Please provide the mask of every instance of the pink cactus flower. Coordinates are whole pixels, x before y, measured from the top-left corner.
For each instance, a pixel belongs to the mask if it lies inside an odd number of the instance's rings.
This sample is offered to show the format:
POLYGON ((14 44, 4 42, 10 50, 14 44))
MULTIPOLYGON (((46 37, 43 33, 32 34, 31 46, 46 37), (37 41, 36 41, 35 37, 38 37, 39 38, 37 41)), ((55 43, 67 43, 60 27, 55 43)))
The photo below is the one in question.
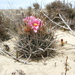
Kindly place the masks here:
POLYGON ((27 17, 24 19, 23 20, 30 28, 31 26, 31 30, 32 28, 34 32, 37 33, 38 29, 43 25, 41 20, 37 18, 33 17, 35 16, 29 16, 31 17, 27 17))

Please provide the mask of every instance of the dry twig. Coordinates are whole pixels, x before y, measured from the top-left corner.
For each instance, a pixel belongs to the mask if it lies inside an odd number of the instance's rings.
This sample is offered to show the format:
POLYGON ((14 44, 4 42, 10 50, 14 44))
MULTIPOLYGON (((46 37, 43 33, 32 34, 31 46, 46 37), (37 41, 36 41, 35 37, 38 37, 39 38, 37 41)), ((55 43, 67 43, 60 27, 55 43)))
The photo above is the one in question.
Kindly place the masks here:
POLYGON ((69 70, 68 67, 68 56, 66 57, 65 68, 65 75, 67 75, 67 71, 69 70))
POLYGON ((0 49, 3 53, 4 54, 6 54, 13 58, 13 59, 17 61, 25 64, 29 64, 27 61, 21 60, 17 58, 8 52, 1 48, 0 49))
POLYGON ((70 25, 68 25, 60 14, 59 15, 61 19, 67 27, 73 34, 75 37, 75 33, 70 27, 70 25))

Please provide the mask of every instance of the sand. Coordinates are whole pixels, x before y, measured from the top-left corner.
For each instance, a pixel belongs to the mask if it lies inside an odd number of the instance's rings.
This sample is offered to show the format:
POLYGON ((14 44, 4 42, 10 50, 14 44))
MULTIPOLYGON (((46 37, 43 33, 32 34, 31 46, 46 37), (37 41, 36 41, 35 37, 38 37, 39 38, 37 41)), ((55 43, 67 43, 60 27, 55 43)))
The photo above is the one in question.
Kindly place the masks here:
MULTIPOLYGON (((56 35, 58 35, 57 38, 57 44, 56 48, 59 49, 55 52, 57 52, 55 56, 56 57, 51 58, 51 57, 44 58, 46 59, 46 61, 40 60, 36 62, 37 61, 32 61, 28 63, 30 63, 29 65, 21 63, 16 61, 10 57, 6 56, 4 56, 0 54, 0 75, 23 75, 25 74, 18 74, 20 73, 17 71, 23 71, 22 73, 24 72, 26 74, 24 75, 71 75, 75 75, 75 47, 72 45, 75 45, 75 37, 70 34, 69 35, 69 31, 64 32, 62 31, 57 31, 56 35), (63 39, 64 41, 68 41, 67 42, 64 46, 60 46, 60 40, 63 39), (66 73, 66 74, 65 73, 65 67, 66 59, 67 59, 67 69, 68 69, 66 73), (68 57, 68 60, 67 58, 68 57)), ((9 44, 10 48, 13 49, 14 49, 14 42, 10 42, 12 41, 10 40, 3 43, 9 44), (9 41, 10 43, 10 44, 8 43, 9 41)), ((13 38, 12 40, 14 40, 13 38)))

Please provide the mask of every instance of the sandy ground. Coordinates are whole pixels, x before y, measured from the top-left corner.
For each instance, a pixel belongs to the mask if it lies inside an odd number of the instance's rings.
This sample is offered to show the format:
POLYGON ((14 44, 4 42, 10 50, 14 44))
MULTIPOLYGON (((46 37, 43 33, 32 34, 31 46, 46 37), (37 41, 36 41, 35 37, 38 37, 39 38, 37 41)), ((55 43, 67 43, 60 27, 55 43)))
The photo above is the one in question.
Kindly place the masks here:
MULTIPOLYGON (((45 62, 42 60, 35 62, 36 61, 32 61, 31 60, 30 65, 25 64, 18 62, 17 62, 14 60, 12 58, 1 55, 0 56, 0 75, 70 75, 75 75, 75 47, 72 45, 75 45, 75 37, 70 34, 68 33, 70 32, 57 31, 57 34, 55 35, 59 35, 57 37, 57 50, 58 48, 56 56, 52 58, 48 57, 45 62), (63 40, 68 42, 62 47, 60 45, 60 41, 61 39, 65 39, 63 40), (65 69, 66 71, 65 67, 66 59, 67 59, 67 67, 66 65, 67 70, 66 74, 65 73, 65 69), (22 73, 24 72, 25 74, 19 74, 18 70, 19 71, 23 71, 22 73), (68 59, 66 58, 68 57, 68 59)), ((13 42, 9 43, 5 42, 7 44, 9 44, 10 48, 13 48, 13 42)))

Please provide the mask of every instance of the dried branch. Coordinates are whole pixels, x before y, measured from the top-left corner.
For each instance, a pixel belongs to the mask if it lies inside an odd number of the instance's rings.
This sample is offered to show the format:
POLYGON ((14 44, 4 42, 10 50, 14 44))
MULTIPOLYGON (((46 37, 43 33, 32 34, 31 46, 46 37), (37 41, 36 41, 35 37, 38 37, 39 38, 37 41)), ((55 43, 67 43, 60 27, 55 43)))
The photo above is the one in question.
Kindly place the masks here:
POLYGON ((69 27, 71 26, 67 24, 60 14, 59 15, 59 16, 64 23, 67 27, 74 35, 75 37, 75 32, 69 27))
POLYGON ((55 22, 51 19, 44 13, 42 12, 44 16, 48 18, 51 22, 58 26, 62 28, 69 29, 67 27, 63 26, 62 26, 59 24, 55 22))
POLYGON ((66 57, 65 68, 65 75, 67 75, 68 67, 68 56, 66 57))
POLYGON ((23 60, 21 60, 17 58, 16 59, 13 55, 1 48, 0 49, 2 51, 4 51, 2 52, 8 55, 13 58, 13 59, 17 61, 25 64, 29 64, 29 63, 23 60))

